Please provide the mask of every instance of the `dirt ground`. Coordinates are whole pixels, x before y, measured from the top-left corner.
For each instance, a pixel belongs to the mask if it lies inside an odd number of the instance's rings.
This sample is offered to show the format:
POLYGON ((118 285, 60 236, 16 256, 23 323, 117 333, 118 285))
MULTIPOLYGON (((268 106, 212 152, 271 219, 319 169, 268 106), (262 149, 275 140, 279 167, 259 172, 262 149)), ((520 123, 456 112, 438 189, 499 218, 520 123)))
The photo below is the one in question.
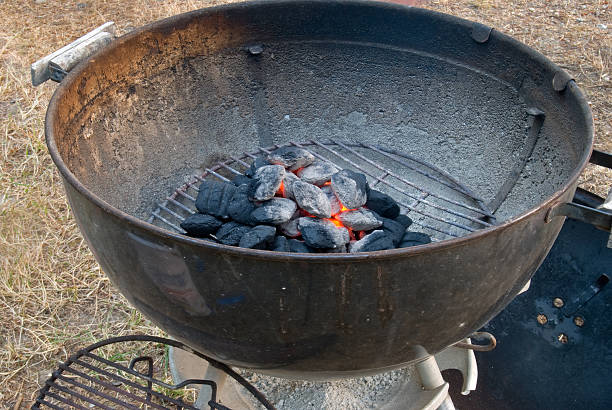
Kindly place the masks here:
MULTIPOLYGON (((37 391, 50 372, 76 348, 107 337, 133 333, 162 334, 126 302, 105 277, 85 244, 71 215, 58 174, 49 156, 44 142, 43 127, 45 109, 56 86, 53 82, 33 89, 30 84, 30 64, 106 21, 115 20, 121 33, 149 22, 178 13, 224 2, 185 0, 0 0, 0 310, 0 408, 13 409, 30 407, 37 391)), ((519 0, 511 2, 503 0, 440 0, 420 2, 422 6, 484 23, 516 38, 546 55, 570 73, 587 95, 595 118, 596 148, 612 152, 611 91, 612 24, 608 0, 519 0)), ((582 178, 582 186, 604 196, 612 180, 612 172, 590 166, 582 178)))

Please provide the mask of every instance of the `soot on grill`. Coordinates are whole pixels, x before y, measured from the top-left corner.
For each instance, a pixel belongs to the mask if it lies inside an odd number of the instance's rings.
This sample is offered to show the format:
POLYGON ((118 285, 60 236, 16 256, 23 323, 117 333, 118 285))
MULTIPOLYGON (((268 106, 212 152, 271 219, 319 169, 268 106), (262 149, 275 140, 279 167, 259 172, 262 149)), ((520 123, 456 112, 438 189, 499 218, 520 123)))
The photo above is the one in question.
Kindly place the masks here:
POLYGON ((413 221, 405 215, 400 215, 400 207, 392 197, 369 187, 365 175, 348 169, 339 169, 336 165, 317 159, 308 151, 298 147, 283 147, 271 152, 266 156, 256 157, 244 175, 237 175, 231 181, 225 182, 203 180, 195 202, 198 212, 183 221, 181 226, 189 236, 202 238, 240 247, 287 252, 312 253, 365 252, 420 245, 431 242, 428 235, 407 230, 413 221))

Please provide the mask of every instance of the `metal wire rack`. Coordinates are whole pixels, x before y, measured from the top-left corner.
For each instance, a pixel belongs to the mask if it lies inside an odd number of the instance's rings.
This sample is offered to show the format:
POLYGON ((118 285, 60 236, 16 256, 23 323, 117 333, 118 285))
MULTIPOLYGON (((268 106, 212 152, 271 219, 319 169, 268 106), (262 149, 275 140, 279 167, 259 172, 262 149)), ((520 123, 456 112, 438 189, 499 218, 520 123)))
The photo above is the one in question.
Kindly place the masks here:
POLYGON ((495 218, 482 199, 477 196, 468 188, 446 172, 411 155, 370 144, 311 140, 303 143, 291 142, 260 149, 237 156, 228 155, 228 159, 207 168, 199 175, 194 175, 190 181, 177 189, 170 195, 158 203, 147 222, 181 233, 186 233, 179 225, 189 215, 195 213, 195 201, 200 183, 209 178, 228 182, 237 175, 243 175, 256 157, 268 154, 279 147, 290 146, 301 147, 312 153, 317 159, 331 163, 340 169, 347 168, 365 174, 371 187, 384 192, 393 197, 400 205, 402 212, 412 218, 417 229, 427 233, 436 241, 463 236, 477 230, 491 226, 495 223, 495 218))
POLYGON ((93 408, 108 410, 121 408, 130 409, 155 409, 200 410, 192 404, 185 402, 177 393, 189 386, 210 386, 211 398, 207 403, 210 409, 232 410, 218 402, 217 387, 215 381, 202 379, 189 379, 177 384, 170 384, 155 377, 154 357, 150 355, 139 355, 132 358, 127 366, 118 361, 103 357, 103 353, 97 351, 109 345, 123 343, 125 349, 130 342, 145 342, 150 345, 172 346, 189 352, 208 361, 209 364, 225 372, 242 386, 260 403, 267 409, 275 409, 262 394, 242 377, 226 365, 199 353, 178 341, 146 335, 134 335, 107 339, 80 350, 63 363, 58 368, 45 383, 31 409, 69 409, 89 410, 93 408), (137 370, 140 363, 146 363, 145 371, 137 370))

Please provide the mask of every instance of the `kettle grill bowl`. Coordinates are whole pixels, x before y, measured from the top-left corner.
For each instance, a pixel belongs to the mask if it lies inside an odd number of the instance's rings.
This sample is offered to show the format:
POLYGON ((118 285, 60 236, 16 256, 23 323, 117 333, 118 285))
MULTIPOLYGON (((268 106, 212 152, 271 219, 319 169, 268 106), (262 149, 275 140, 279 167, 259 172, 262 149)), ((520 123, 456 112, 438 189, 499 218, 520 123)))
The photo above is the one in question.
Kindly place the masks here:
POLYGON ((229 5, 182 14, 139 29, 119 39, 71 72, 56 91, 47 112, 46 131, 49 150, 61 173, 75 218, 93 253, 107 275, 133 305, 164 330, 199 351, 227 363, 285 377, 321 379, 372 373, 403 366, 435 353, 471 334, 507 305, 529 279, 549 251, 564 221, 559 218, 545 224, 545 213, 556 201, 569 201, 590 154, 593 139, 591 114, 579 89, 564 72, 541 55, 509 37, 468 21, 426 10, 364 1, 272 1, 229 5), (291 254, 236 248, 185 237, 145 222, 157 200, 169 194, 190 175, 231 155, 293 140, 320 138, 364 141, 411 154, 447 171, 487 201, 492 201, 510 177, 516 180, 495 213, 499 224, 458 238, 411 248, 359 254, 291 254), (533 146, 527 146, 533 112, 544 112, 544 121, 533 146))

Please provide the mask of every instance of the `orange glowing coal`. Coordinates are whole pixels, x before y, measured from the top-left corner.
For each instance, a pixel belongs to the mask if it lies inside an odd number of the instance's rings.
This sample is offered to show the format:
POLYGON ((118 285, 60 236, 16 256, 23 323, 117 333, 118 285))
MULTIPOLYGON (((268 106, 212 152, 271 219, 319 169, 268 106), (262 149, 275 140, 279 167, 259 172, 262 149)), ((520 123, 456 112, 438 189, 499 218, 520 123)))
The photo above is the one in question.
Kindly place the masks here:
POLYGON ((279 189, 277 193, 279 193, 283 198, 286 197, 285 192, 284 182, 282 181, 280 185, 279 189))
POLYGON ((336 227, 344 227, 344 225, 338 220, 334 218, 329 218, 331 219, 326 219, 332 222, 336 227))

